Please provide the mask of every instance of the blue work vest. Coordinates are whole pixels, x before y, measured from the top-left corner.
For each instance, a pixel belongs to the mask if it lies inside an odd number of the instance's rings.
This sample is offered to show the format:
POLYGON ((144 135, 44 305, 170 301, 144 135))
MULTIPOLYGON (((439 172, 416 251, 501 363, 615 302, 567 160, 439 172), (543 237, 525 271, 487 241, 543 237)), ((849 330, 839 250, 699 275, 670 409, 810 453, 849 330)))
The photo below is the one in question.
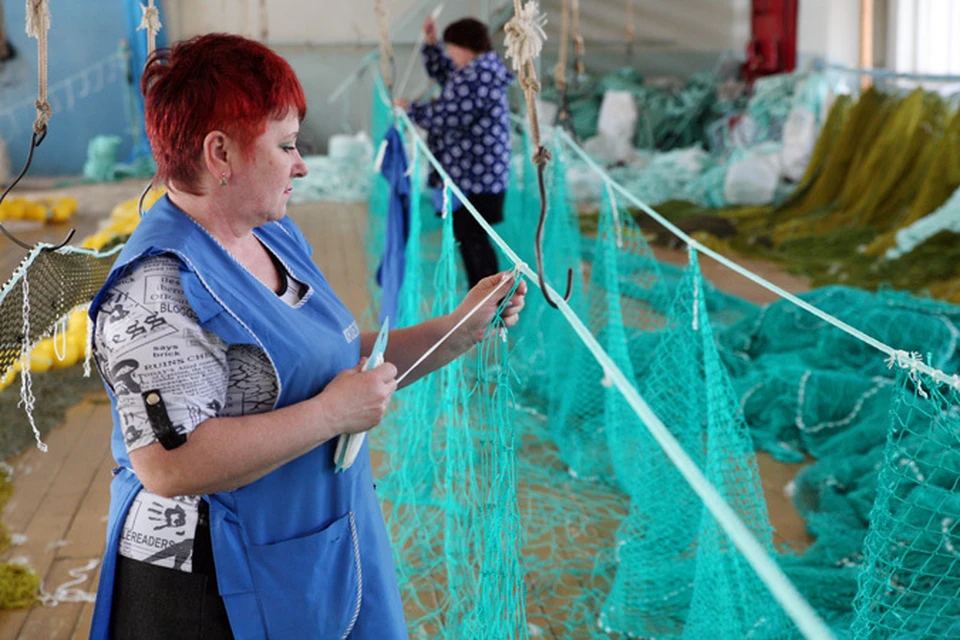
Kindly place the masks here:
MULTIPOLYGON (((211 538, 219 591, 224 600, 233 632, 238 640, 338 638, 385 640, 408 637, 387 532, 373 483, 366 443, 353 466, 345 472, 334 474, 335 438, 250 484, 231 491, 208 495, 211 538)), ((142 258, 161 253, 178 258, 183 289, 202 327, 230 344, 256 344, 266 352, 279 378, 277 409, 314 397, 341 371, 359 363, 359 331, 353 318, 310 258, 310 246, 289 217, 255 229, 254 233, 282 262, 292 276, 310 287, 301 302, 292 308, 233 259, 212 237, 164 196, 146 214, 121 253, 89 312, 94 323, 105 293, 142 258)), ((118 464, 112 484, 106 546, 90 638, 108 638, 111 604, 119 538, 130 504, 142 485, 131 468, 112 392, 108 389, 113 407, 112 452, 118 464)))

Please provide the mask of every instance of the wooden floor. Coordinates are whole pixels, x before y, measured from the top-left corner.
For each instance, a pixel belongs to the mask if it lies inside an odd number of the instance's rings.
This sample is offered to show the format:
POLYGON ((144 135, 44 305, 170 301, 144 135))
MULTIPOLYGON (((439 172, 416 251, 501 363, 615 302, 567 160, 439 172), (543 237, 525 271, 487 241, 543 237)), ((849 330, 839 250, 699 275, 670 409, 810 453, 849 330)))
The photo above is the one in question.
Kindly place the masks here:
MULTIPOLYGON (((99 560, 103 549, 112 461, 108 448, 111 424, 109 407, 103 394, 90 397, 69 411, 64 424, 48 436, 49 453, 43 454, 33 449, 7 461, 14 469, 15 491, 2 516, 13 533, 26 535, 26 542, 6 552, 2 560, 24 555, 43 578, 45 592, 54 593, 58 587, 85 575, 87 579, 74 587, 87 594, 95 591, 98 568, 79 574, 77 570, 99 560)), ((311 204, 291 206, 291 214, 304 230, 315 251, 314 256, 351 311, 359 316, 368 306, 365 284, 366 269, 362 241, 366 217, 364 205, 311 204)), ((67 602, 53 607, 35 606, 30 609, 0 612, 0 640, 15 638, 53 640, 87 637, 92 611, 91 603, 67 602)), ((779 543, 803 544, 806 539, 803 524, 782 490, 795 474, 798 466, 783 465, 761 455, 760 464, 767 499, 779 543)), ((746 289, 740 276, 716 269, 704 259, 703 270, 720 288, 759 302, 770 298, 753 287, 746 289)), ((783 275, 765 265, 749 265, 791 291, 803 290, 807 283, 783 275)), ((95 227, 98 216, 107 214, 91 205, 82 208, 76 223, 87 234, 95 227)), ((115 187, 113 203, 138 193, 141 184, 129 183, 115 187)), ((4 274, 11 272, 10 244, 0 244, 4 274)), ((663 252, 660 257, 677 263, 685 259, 682 252, 663 252)), ((61 235, 58 229, 37 231, 31 240, 61 235)))

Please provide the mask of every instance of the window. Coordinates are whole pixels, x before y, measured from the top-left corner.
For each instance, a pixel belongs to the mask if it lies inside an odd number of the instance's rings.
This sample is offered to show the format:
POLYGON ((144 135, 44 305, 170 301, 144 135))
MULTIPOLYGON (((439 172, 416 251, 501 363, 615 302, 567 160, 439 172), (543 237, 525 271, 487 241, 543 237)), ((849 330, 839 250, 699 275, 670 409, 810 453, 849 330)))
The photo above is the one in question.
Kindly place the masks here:
POLYGON ((960 2, 953 0, 889 0, 889 23, 888 27, 889 43, 889 60, 893 69, 901 73, 910 73, 944 75, 960 75, 960 2))

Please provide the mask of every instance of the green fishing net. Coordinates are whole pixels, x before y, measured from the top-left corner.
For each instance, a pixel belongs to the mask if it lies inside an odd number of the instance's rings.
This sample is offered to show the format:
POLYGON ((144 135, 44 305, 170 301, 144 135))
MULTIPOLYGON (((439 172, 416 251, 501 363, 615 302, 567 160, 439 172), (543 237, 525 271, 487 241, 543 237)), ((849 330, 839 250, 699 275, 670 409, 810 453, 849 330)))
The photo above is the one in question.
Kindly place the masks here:
MULTIPOLYGON (((521 321, 504 343, 492 335, 477 352, 399 393, 396 409, 373 439, 383 497, 412 637, 552 637, 797 638, 801 635, 560 313, 532 289, 521 321)), ((647 243, 645 229, 606 185, 595 233, 582 235, 566 172, 567 152, 557 140, 548 139, 553 157, 547 168, 548 217, 545 232, 545 275, 556 287, 569 267, 576 273, 571 307, 723 497, 838 636, 847 635, 862 612, 853 610, 855 598, 877 601, 857 578, 869 569, 870 552, 864 545, 885 467, 883 451, 901 384, 881 354, 786 301, 759 307, 719 292, 702 278, 694 255, 685 270, 656 261, 647 243), (754 453, 758 449, 807 465, 788 488, 813 540, 807 549, 776 548, 754 453)), ((888 290, 875 293, 846 287, 832 287, 803 295, 808 302, 897 348, 929 354, 929 364, 949 372, 959 366, 960 307, 888 290)), ((449 221, 435 218, 416 182, 400 311, 404 326, 451 309, 465 292, 449 221)), ((494 229, 530 265, 540 203, 529 137, 519 131, 504 221, 494 229)), ((916 603, 905 599, 891 609, 906 619, 916 603)), ((427 157, 418 148, 410 153, 416 176, 427 157)), ((371 212, 371 230, 382 224, 384 212, 371 212)), ((501 252, 502 269, 511 264, 501 252)))
POLYGON ((960 635, 960 532, 957 516, 960 502, 960 392, 940 384, 924 374, 904 369, 898 376, 882 466, 877 483, 877 496, 870 513, 871 525, 865 542, 863 569, 860 574, 853 634, 855 638, 953 638, 960 635))
POLYGON ((792 196, 779 205, 706 212, 699 208, 710 201, 681 193, 673 198, 696 201, 692 206, 671 206, 677 219, 700 215, 705 219, 721 217, 733 223, 736 234, 723 240, 727 247, 748 255, 785 262, 791 271, 811 277, 815 285, 846 284, 872 289, 887 285, 920 293, 927 291, 939 298, 960 303, 960 242, 951 224, 929 223, 932 231, 916 237, 900 251, 887 257, 887 252, 897 244, 898 234, 940 209, 960 185, 960 170, 956 161, 960 118, 954 104, 934 91, 873 88, 856 97, 841 96, 835 102, 824 125, 805 174, 792 196))

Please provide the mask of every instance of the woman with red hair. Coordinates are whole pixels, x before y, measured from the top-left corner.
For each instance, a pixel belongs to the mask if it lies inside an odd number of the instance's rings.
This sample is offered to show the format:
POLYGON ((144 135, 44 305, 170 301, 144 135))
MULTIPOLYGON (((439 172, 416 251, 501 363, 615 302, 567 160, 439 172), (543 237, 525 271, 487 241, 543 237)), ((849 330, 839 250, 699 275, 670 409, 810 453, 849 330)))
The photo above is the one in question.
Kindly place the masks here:
MULTIPOLYGON (((147 130, 167 193, 146 213, 91 306, 95 359, 112 402, 115 468, 105 549, 91 638, 350 638, 386 640, 407 637, 387 534, 373 482, 366 444, 351 467, 335 475, 334 442, 339 435, 365 432, 378 425, 397 386, 396 377, 498 287, 509 287, 509 274, 496 275, 477 284, 453 313, 390 334, 386 363, 363 373, 361 354, 369 354, 376 336, 363 333, 310 258, 310 245, 285 212, 293 180, 307 173, 295 143, 306 108, 302 87, 287 62, 261 44, 236 36, 211 34, 180 43, 151 57, 142 79, 147 130)), ((474 346, 496 313, 498 295, 493 297, 404 382, 445 365, 474 346)), ((508 327, 517 323, 526 288, 522 282, 502 316, 508 327)))

